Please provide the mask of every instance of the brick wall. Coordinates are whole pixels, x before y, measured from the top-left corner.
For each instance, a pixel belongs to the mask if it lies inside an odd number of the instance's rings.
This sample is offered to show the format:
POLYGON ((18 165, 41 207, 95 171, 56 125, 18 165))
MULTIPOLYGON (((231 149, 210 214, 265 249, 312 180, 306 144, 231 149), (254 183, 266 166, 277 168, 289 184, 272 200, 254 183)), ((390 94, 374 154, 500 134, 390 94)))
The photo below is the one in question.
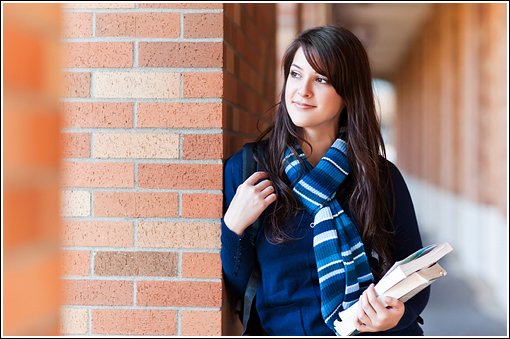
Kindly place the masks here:
MULTIPOLYGON (((259 117, 275 103, 275 90, 276 68, 275 64, 276 18, 276 4, 238 4, 230 3, 225 5, 224 27, 225 31, 224 56, 224 88, 225 118, 225 152, 227 156, 240 149, 245 142, 252 141, 258 134, 257 125, 259 117)), ((268 112, 265 119, 261 120, 259 127, 262 131, 266 127, 272 112, 268 112)))
POLYGON ((106 4, 64 4, 64 77, 66 92, 61 104, 64 120, 64 153, 62 203, 63 224, 64 298, 62 329, 64 334, 160 335, 218 335, 238 332, 222 281, 220 255, 220 221, 222 210, 222 182, 223 160, 256 135, 256 118, 274 103, 274 4, 184 4, 174 3, 106 4))
POLYGON ((496 206, 502 214, 506 216, 507 202, 506 194, 508 149, 506 143, 508 118, 507 93, 507 8, 505 4, 442 4, 434 6, 434 13, 423 29, 395 80, 398 108, 396 126, 399 163, 403 170, 432 184, 457 194, 474 202, 496 206))
POLYGON ((60 53, 59 42, 61 26, 59 4, 2 4, 3 90, 2 115, 2 315, 2 336, 38 336, 59 334, 60 285, 59 202, 59 135, 60 121, 58 101, 60 93, 59 68, 60 53))

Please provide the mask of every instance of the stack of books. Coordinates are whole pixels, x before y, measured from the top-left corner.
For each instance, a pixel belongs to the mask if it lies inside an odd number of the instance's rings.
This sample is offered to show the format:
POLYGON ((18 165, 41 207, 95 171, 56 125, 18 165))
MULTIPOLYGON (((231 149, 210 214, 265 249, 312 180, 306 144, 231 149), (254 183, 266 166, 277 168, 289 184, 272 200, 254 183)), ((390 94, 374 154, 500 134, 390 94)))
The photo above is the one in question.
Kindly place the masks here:
MULTIPOLYGON (((407 301, 430 284, 447 273, 437 262, 441 258, 453 250, 449 243, 445 242, 440 244, 432 245, 422 248, 401 261, 396 262, 375 286, 375 291, 381 303, 385 306, 384 297, 388 296, 399 299, 402 303, 407 301)), ((354 324, 354 319, 357 315, 357 303, 347 309, 338 313, 342 321, 335 321, 335 330, 342 336, 347 335, 358 334, 354 324)))

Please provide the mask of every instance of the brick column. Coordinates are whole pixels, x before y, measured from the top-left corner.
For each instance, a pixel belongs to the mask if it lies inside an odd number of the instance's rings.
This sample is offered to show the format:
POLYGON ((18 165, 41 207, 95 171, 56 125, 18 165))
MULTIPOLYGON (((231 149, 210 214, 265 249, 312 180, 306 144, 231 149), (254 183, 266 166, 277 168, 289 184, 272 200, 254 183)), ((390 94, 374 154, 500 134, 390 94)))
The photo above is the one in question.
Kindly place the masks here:
POLYGON ((62 199, 64 256, 64 283, 63 332, 67 334, 160 335, 219 335, 236 332, 237 328, 232 326, 232 313, 223 285, 220 257, 220 220, 222 213, 222 180, 224 159, 257 135, 255 126, 259 115, 274 104, 274 5, 257 4, 159 3, 125 4, 64 4, 65 34, 64 38, 66 95, 63 99, 65 150, 62 199))

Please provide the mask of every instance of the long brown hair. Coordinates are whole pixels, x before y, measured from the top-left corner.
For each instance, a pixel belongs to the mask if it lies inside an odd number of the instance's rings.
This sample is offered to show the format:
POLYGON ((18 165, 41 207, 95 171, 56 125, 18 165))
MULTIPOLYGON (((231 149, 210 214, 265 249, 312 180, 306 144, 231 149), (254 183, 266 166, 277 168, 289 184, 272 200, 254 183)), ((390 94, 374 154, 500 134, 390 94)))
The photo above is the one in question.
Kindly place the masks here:
POLYGON ((372 272, 378 277, 394 263, 392 255, 392 203, 388 201, 388 189, 392 194, 392 187, 383 139, 380 130, 380 125, 376 114, 373 93, 371 72, 367 54, 360 41, 349 31, 343 28, 331 26, 324 26, 305 30, 289 45, 283 59, 284 83, 281 95, 281 102, 277 105, 275 123, 260 135, 257 142, 268 139, 264 144, 264 159, 259 159, 265 168, 276 192, 277 199, 268 216, 265 231, 266 237, 273 243, 281 243, 292 239, 292 231, 289 227, 289 220, 296 216, 301 207, 294 195, 281 160, 288 147, 299 158, 294 147, 300 142, 307 142, 301 137, 300 128, 293 124, 287 111, 285 99, 286 84, 295 53, 301 47, 308 62, 316 72, 326 77, 346 104, 340 116, 340 125, 345 128, 348 160, 351 167, 349 184, 344 185, 351 193, 349 202, 350 210, 354 213, 363 243, 378 254, 380 266, 379 272, 372 272))

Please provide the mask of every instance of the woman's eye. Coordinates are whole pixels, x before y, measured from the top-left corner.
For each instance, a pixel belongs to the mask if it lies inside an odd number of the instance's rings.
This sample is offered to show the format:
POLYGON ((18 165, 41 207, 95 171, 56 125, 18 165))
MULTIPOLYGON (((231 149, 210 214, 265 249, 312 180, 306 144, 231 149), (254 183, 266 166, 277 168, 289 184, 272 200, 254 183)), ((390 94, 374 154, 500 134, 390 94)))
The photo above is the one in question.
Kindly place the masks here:
POLYGON ((322 84, 329 84, 329 81, 325 78, 317 78, 317 81, 322 84))
POLYGON ((299 77, 299 73, 295 71, 291 71, 290 73, 291 77, 295 78, 298 77, 299 77))

